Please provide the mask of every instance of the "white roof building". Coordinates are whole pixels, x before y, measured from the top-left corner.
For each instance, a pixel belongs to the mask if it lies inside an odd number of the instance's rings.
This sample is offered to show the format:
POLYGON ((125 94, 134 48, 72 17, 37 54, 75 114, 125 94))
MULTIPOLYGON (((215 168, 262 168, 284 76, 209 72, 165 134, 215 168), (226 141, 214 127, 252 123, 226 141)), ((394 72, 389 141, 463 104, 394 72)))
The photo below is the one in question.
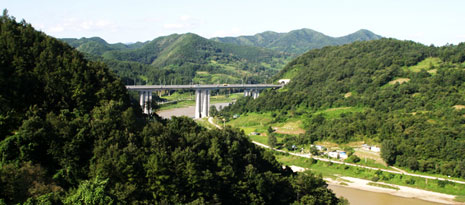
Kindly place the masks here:
POLYGON ((280 84, 288 84, 290 81, 290 79, 279 79, 278 82, 280 84))

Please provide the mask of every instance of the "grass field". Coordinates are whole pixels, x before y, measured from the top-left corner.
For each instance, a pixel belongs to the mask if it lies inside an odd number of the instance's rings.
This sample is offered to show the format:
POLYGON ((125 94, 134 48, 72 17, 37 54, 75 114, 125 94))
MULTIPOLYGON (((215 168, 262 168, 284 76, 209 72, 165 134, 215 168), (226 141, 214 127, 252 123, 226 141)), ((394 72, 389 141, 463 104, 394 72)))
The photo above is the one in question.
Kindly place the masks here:
MULTIPOLYGON (((252 132, 265 133, 267 129, 267 125, 269 125, 272 120, 271 113, 257 114, 259 113, 246 113, 248 114, 241 115, 239 118, 231 120, 232 121, 227 122, 227 125, 238 128, 242 129, 246 135, 248 135, 252 132)), ((257 141, 261 142, 261 140, 257 138, 257 141)), ((265 136, 262 137, 266 138, 265 136)))
POLYGON ((362 112, 366 109, 362 107, 339 107, 337 108, 331 108, 324 110, 315 112, 314 115, 322 114, 326 117, 324 118, 330 119, 339 118, 342 113, 357 112, 362 112))
POLYGON ((429 57, 420 62, 416 65, 407 67, 404 67, 405 70, 408 70, 414 72, 419 72, 422 70, 428 70, 426 71, 432 70, 436 67, 439 67, 442 62, 442 61, 440 58, 436 57, 429 57))

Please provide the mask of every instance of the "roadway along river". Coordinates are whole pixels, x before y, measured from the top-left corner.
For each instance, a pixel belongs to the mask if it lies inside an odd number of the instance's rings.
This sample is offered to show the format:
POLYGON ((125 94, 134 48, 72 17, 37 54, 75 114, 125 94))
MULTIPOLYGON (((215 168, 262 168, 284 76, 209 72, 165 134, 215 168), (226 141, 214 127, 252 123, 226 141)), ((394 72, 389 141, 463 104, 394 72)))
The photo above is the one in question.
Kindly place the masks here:
MULTIPOLYGON (((355 189, 342 186, 332 185, 327 186, 334 191, 337 196, 342 196, 349 200, 351 205, 436 205, 439 203, 435 203, 417 199, 407 198, 395 196, 389 194, 373 192, 355 189)), ((187 107, 181 108, 176 108, 160 111, 156 113, 164 118, 169 118, 172 116, 187 116, 193 118, 195 113, 194 106, 187 107)), ((216 103, 214 104, 217 108, 226 106, 230 103, 216 103)))

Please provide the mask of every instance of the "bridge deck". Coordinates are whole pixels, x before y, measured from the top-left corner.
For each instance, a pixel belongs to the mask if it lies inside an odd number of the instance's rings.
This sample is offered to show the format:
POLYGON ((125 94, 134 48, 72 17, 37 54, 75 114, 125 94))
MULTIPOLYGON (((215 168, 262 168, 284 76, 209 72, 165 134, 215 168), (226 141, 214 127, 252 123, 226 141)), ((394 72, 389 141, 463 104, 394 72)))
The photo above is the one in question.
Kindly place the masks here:
POLYGON ((284 85, 266 84, 222 84, 202 85, 196 84, 194 85, 133 85, 127 86, 125 87, 129 90, 141 91, 146 90, 172 90, 191 89, 195 90, 196 89, 216 89, 233 88, 254 89, 275 88, 279 88, 283 86, 284 85))

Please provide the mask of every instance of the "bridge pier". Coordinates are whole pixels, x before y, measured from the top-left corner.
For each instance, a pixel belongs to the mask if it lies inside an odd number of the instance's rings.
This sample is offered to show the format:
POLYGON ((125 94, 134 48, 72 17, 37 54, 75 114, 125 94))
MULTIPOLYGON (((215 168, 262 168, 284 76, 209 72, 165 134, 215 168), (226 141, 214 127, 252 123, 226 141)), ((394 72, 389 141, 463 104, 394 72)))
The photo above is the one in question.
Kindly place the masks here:
POLYGON ((259 97, 260 90, 256 89, 254 89, 252 93, 253 100, 254 99, 255 99, 259 97))
POLYGON ((141 107, 143 111, 143 113, 147 114, 151 114, 152 112, 151 104, 152 98, 152 91, 150 90, 144 90, 139 92, 140 104, 141 107))
POLYGON ((244 89, 244 95, 245 97, 250 96, 250 90, 246 89, 244 89))
POLYGON ((217 84, 213 85, 139 85, 125 86, 129 90, 138 91, 139 93, 140 104, 142 111, 146 114, 151 114, 153 111, 151 107, 152 97, 152 92, 157 92, 158 95, 161 95, 163 91, 180 90, 185 89, 196 90, 196 97, 195 118, 205 117, 209 116, 210 98, 210 90, 215 89, 244 89, 244 96, 252 96, 255 100, 259 95, 259 91, 263 89, 270 88, 280 88, 284 85, 262 84, 224 84, 222 85, 217 84))
POLYGON ((250 96, 254 97, 252 98, 255 99, 259 97, 259 94, 260 90, 258 89, 245 89, 244 91, 244 95, 245 97, 250 96))
POLYGON ((207 117, 209 116, 210 96, 210 90, 206 89, 196 89, 196 97, 195 114, 195 118, 198 119, 203 117, 207 117))

